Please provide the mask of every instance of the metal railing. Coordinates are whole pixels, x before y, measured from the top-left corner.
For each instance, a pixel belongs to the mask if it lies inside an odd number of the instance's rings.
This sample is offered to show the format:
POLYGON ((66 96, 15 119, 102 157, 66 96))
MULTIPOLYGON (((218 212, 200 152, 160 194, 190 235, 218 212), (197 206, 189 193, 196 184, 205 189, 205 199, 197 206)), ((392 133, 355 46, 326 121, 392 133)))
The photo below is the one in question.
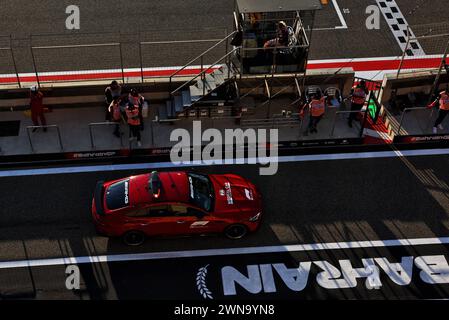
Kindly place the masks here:
POLYGON ((14 51, 11 44, 11 40, 12 36, 0 36, 1 37, 7 37, 8 39, 9 45, 6 47, 0 47, 0 51, 5 51, 10 53, 12 65, 13 65, 15 77, 16 77, 17 83, 19 86, 19 88, 22 88, 20 78, 18 72, 17 63, 15 58, 14 51))
POLYGON ((334 135, 336 124, 337 119, 339 115, 344 114, 352 114, 357 113, 355 114, 362 113, 364 114, 363 120, 360 131, 359 136, 362 136, 367 118, 368 113, 368 109, 367 107, 365 111, 361 110, 347 111, 337 111, 334 118, 330 134, 330 137, 333 137, 334 135))
POLYGON ((179 69, 177 71, 170 75, 169 80, 169 87, 171 92, 171 87, 173 79, 173 78, 187 68, 200 59, 201 67, 201 73, 203 72, 204 66, 204 56, 220 45, 226 42, 226 49, 225 54, 227 55, 229 47, 227 40, 234 36, 237 32, 238 31, 234 31, 219 41, 214 45, 196 57, 191 60, 179 69))
POLYGON ((412 108, 405 108, 402 113, 400 121, 399 126, 396 133, 398 135, 400 135, 401 130, 403 126, 403 124, 405 117, 408 112, 408 111, 425 110, 428 108, 424 107, 414 107, 412 108))
MULTIPOLYGON (((272 75, 278 73, 283 73, 300 74, 304 72, 304 70, 302 70, 303 66, 300 67, 299 63, 293 64, 298 67, 294 70, 290 71, 278 70, 286 64, 278 64, 278 56, 289 55, 293 54, 293 50, 307 49, 309 47, 305 45, 283 46, 277 46, 267 48, 263 47, 259 47, 249 48, 240 47, 239 58, 240 70, 242 74, 261 75, 267 74, 272 75), (257 71, 246 70, 244 67, 243 59, 248 57, 248 52, 250 56, 252 54, 249 52, 260 52, 258 51, 268 52, 272 51, 272 55, 271 59, 266 59, 267 63, 260 65, 255 65, 251 67, 256 68, 262 68, 261 70, 257 71)), ((303 60, 300 62, 306 66, 306 61, 303 60)))
POLYGON ((278 114, 272 115, 274 116, 268 119, 267 118, 255 119, 242 119, 240 124, 244 127, 248 127, 255 128, 253 127, 262 128, 274 128, 289 127, 293 127, 299 124, 299 128, 301 131, 303 119, 305 117, 300 117, 298 113, 289 113, 288 115, 278 114))
MULTIPOLYGON (((202 40, 185 40, 163 41, 144 41, 139 43, 140 66, 141 80, 143 84, 145 80, 145 73, 144 56, 142 48, 143 46, 162 45, 182 44, 203 43, 213 42, 214 43, 222 39, 204 39, 202 40)), ((172 74, 168 75, 159 76, 162 78, 168 78, 171 86, 173 76, 172 74)), ((190 61, 189 64, 182 68, 177 74, 186 69, 190 65, 194 63, 199 57, 194 60, 190 61)))
MULTIPOLYGON (((207 73, 215 67, 219 65, 222 61, 226 59, 232 54, 241 48, 237 47, 232 50, 228 52, 223 56, 213 63, 207 68, 188 81, 186 82, 170 93, 172 97, 174 95, 184 88, 189 85, 193 82, 200 77, 203 79, 207 73)), ((205 86, 203 86, 203 91, 205 90, 205 86)))
POLYGON ((113 122, 102 122, 98 123, 91 123, 87 126, 89 126, 89 130, 91 145, 94 150, 96 148, 94 131, 92 130, 96 127, 107 126, 119 126, 120 140, 122 148, 124 146, 123 139, 123 133, 121 123, 113 122))
POLYGON ((49 50, 62 49, 83 48, 87 48, 110 47, 119 47, 120 64, 120 68, 121 78, 124 84, 125 83, 125 79, 122 49, 122 44, 119 42, 113 42, 109 43, 98 43, 90 44, 70 45, 48 46, 31 46, 31 55, 35 73, 37 82, 40 87, 41 83, 41 79, 39 75, 40 71, 38 69, 38 65, 36 59, 36 55, 35 50, 49 50))
POLYGON ((33 129, 41 129, 56 128, 58 137, 59 144, 60 146, 60 150, 63 151, 64 149, 61 136, 60 129, 58 125, 48 125, 44 126, 29 126, 25 129, 27 129, 27 134, 32 152, 34 153, 35 151, 31 137, 30 130, 33 129))

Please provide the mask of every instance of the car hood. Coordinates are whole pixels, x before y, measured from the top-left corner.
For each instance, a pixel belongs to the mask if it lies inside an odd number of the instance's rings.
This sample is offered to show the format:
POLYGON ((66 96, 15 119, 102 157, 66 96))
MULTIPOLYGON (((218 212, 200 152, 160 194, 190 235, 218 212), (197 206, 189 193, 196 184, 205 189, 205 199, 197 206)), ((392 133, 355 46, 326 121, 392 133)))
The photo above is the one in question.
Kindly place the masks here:
POLYGON ((247 180, 237 175, 210 175, 210 178, 213 184, 215 192, 215 212, 249 212, 253 213, 253 212, 261 209, 261 198, 259 193, 256 189, 254 185, 247 180))

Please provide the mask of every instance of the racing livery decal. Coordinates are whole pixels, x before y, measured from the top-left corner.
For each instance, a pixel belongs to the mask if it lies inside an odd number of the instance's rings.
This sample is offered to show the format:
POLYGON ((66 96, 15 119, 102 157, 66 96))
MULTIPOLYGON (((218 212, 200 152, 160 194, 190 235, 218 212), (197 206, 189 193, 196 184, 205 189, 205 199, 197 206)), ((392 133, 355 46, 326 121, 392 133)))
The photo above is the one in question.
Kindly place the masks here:
POLYGON ((228 204, 232 205, 234 202, 232 193, 231 186, 229 182, 226 182, 224 185, 228 204))

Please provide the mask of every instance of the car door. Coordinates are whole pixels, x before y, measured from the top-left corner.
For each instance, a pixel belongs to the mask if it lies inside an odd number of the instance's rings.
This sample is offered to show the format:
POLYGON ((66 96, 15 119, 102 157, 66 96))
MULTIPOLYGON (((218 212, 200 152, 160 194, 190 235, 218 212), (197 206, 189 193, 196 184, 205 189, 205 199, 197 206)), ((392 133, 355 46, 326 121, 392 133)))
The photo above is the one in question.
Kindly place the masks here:
POLYGON ((179 235, 180 234, 200 234, 207 233, 211 232, 211 226, 208 214, 202 210, 188 205, 182 204, 172 204, 170 207, 176 220, 176 225, 175 227, 179 235))
POLYGON ((146 213, 142 220, 140 219, 142 227, 144 227, 146 235, 152 236, 171 235, 175 233, 173 227, 175 224, 175 218, 173 212, 168 204, 152 204, 145 209, 146 213))

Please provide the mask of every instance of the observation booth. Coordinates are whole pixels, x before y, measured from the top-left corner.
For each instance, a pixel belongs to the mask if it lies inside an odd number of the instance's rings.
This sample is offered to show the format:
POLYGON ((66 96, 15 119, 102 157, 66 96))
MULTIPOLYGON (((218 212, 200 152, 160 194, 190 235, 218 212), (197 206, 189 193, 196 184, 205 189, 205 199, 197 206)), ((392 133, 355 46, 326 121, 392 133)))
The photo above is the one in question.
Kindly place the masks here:
POLYGON ((316 11, 322 8, 320 0, 235 0, 234 20, 237 34, 233 41, 234 48, 241 47, 236 51, 234 64, 238 66, 241 75, 281 74, 285 73, 294 74, 305 73, 316 11))

